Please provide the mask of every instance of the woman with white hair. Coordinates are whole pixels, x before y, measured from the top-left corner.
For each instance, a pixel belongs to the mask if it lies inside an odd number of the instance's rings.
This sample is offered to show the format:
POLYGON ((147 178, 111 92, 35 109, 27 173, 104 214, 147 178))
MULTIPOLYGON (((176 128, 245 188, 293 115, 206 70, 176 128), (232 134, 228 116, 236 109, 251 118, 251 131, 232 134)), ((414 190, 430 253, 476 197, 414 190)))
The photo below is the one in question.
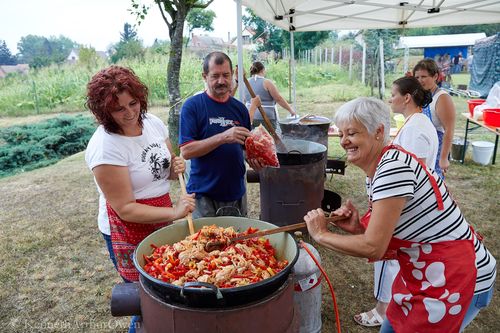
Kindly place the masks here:
MULTIPOLYGON (((429 168, 434 169, 436 161, 439 143, 438 136, 432 123, 427 116, 422 113, 422 109, 426 107, 432 100, 432 94, 428 91, 424 90, 417 79, 411 76, 409 77, 401 77, 393 82, 389 103, 393 112, 404 116, 405 120, 404 124, 398 131, 392 143, 398 145, 412 153, 424 164, 429 168)), ((358 324, 369 327, 380 326, 384 320, 386 310, 391 298, 391 290, 393 282, 399 270, 399 264, 397 260, 385 260, 374 262, 374 296, 377 301, 376 306, 371 310, 355 315, 354 319, 358 324)))
POLYGON ((341 140, 340 144, 347 151, 347 161, 362 169, 366 175, 366 186, 369 202, 369 210, 361 217, 353 204, 349 201, 332 214, 346 217, 335 225, 353 235, 343 235, 330 231, 322 209, 311 210, 304 218, 310 234, 316 242, 333 250, 350 255, 376 260, 385 259, 397 259, 401 267, 392 287, 392 296, 387 311, 387 318, 379 332, 460 332, 491 300, 496 273, 496 261, 467 222, 443 182, 433 170, 429 169, 414 155, 398 146, 389 144, 389 112, 384 102, 371 98, 358 98, 343 105, 335 114, 335 122, 339 129, 341 140))

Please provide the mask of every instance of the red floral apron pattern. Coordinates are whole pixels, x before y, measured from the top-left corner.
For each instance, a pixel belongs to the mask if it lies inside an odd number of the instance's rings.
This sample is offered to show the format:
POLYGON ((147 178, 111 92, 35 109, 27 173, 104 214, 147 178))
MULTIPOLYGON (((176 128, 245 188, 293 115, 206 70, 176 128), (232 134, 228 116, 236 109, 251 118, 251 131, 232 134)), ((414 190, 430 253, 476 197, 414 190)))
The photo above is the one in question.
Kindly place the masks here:
MULTIPOLYGON (((125 279, 132 281, 138 281, 139 277, 139 273, 135 268, 133 261, 133 253, 138 244, 145 238, 153 232, 172 223, 169 222, 150 224, 135 223, 122 220, 107 202, 107 208, 111 231, 111 236, 113 251, 117 261, 117 266, 119 274, 125 279)), ((172 203, 168 193, 160 197, 136 200, 137 203, 145 204, 150 206, 161 207, 172 207, 172 203)))

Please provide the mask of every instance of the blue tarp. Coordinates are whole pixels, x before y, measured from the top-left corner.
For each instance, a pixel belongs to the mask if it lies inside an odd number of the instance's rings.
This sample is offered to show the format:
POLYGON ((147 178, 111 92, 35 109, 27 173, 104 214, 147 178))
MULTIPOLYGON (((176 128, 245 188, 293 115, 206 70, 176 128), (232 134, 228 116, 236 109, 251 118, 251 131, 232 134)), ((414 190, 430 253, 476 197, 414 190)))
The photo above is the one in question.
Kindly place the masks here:
POLYGON ((430 47, 424 48, 424 58, 428 58, 435 59, 435 55, 444 56, 447 52, 448 56, 449 54, 451 59, 461 51, 463 59, 466 59, 468 55, 468 51, 467 53, 468 47, 466 46, 453 46, 451 47, 430 47))
POLYGON ((473 50, 473 59, 470 71, 471 75, 469 86, 469 89, 480 92, 482 97, 486 97, 488 93, 495 83, 500 80, 500 32, 495 35, 476 41, 473 50))

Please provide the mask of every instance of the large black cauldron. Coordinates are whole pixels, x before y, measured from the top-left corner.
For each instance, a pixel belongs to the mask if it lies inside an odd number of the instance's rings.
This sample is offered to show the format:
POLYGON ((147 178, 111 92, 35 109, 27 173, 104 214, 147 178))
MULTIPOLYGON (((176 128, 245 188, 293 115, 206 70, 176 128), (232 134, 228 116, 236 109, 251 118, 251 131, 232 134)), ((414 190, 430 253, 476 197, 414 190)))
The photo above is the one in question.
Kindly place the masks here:
MULTIPOLYGON (((195 283, 189 286, 180 287, 154 278, 146 273, 143 268, 145 262, 143 256, 152 254, 151 244, 158 246, 175 243, 185 238, 189 233, 187 222, 183 221, 163 228, 146 237, 137 247, 134 253, 134 264, 143 278, 143 282, 162 300, 171 304, 180 304, 193 307, 206 308, 227 307, 245 304, 262 299, 276 291, 286 281, 289 274, 298 257, 298 251, 297 244, 289 233, 280 233, 267 236, 276 251, 276 257, 281 260, 286 259, 289 263, 287 267, 272 277, 250 285, 232 288, 219 288, 209 284, 195 283)), ((204 226, 213 224, 223 227, 233 227, 240 232, 252 227, 262 230, 276 228, 272 223, 246 218, 225 216, 223 217, 210 217, 193 220, 195 232, 204 226)))

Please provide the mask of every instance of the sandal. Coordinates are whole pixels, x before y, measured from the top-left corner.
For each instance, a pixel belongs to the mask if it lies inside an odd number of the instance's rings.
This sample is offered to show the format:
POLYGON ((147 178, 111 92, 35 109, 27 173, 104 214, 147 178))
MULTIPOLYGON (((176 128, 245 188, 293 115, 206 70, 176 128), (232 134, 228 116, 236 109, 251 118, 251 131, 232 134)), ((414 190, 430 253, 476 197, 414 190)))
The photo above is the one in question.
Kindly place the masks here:
POLYGON ((360 325, 368 327, 372 327, 381 326, 383 322, 384 319, 382 317, 374 307, 372 310, 362 313, 355 315, 353 318, 356 323, 360 325))

